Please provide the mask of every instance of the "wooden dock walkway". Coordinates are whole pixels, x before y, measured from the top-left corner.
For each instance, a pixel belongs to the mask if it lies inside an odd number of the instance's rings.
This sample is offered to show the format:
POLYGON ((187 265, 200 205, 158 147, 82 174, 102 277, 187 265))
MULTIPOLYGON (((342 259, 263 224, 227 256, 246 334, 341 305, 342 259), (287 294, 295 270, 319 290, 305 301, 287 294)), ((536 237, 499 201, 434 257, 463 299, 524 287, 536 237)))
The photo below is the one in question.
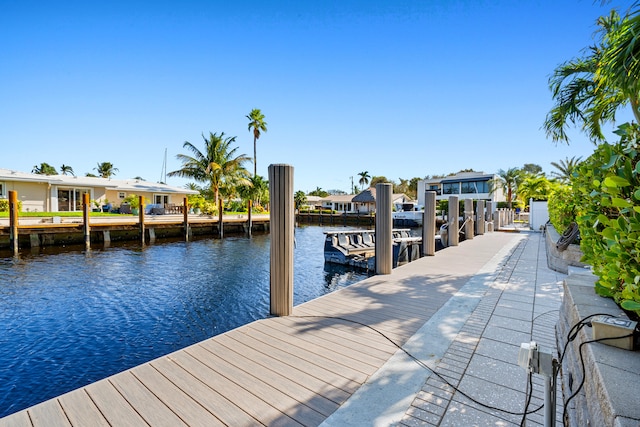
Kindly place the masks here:
POLYGON ((296 307, 293 316, 260 320, 188 347, 1 419, 0 426, 213 426, 218 425, 241 426, 316 426, 323 422, 352 396, 399 349, 389 341, 402 345, 499 251, 518 238, 513 233, 490 233, 438 252, 436 256, 423 258, 396 269, 390 275, 376 276, 296 307))

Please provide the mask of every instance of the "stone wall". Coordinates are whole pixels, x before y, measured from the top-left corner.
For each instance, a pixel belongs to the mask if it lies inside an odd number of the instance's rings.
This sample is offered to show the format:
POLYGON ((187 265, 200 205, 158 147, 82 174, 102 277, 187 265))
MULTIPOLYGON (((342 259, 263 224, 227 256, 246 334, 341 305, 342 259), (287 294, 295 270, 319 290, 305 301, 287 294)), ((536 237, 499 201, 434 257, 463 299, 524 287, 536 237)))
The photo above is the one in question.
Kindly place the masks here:
MULTIPOLYGON (((566 426, 573 427, 594 426, 617 427, 637 427, 640 423, 640 406, 638 402, 638 387, 640 383, 640 352, 620 349, 600 342, 580 345, 585 342, 593 339, 592 329, 588 326, 581 329, 574 340, 567 345, 569 331, 581 320, 593 314, 607 314, 617 317, 627 317, 612 299, 600 297, 595 292, 595 282, 598 278, 585 268, 566 267, 569 275, 564 281, 564 295, 556 331, 559 353, 567 346, 561 365, 561 375, 559 381, 564 403, 572 394, 577 393, 565 408, 564 421, 566 426), (579 388, 584 377, 584 385, 579 388)), ((548 260, 555 260, 557 266, 565 265, 558 256, 554 256, 555 244, 559 236, 551 226, 552 232, 547 234, 547 248, 548 260)))
POLYGON ((551 224, 546 224, 546 235, 547 257, 548 267, 556 271, 567 274, 569 266, 584 267, 587 265, 580 261, 582 257, 582 253, 578 244, 570 244, 564 251, 560 251, 555 247, 560 237, 560 235, 551 224))

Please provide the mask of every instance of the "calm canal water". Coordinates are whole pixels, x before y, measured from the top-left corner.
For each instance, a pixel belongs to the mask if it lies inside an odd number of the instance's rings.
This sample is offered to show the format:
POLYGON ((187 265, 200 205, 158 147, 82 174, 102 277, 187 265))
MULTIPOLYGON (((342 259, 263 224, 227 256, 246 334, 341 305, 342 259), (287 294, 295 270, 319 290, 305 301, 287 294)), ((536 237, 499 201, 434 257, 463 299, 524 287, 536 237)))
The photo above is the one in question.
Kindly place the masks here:
MULTIPOLYGON (((252 238, 231 237, 184 242, 157 243, 143 248, 131 245, 86 251, 69 249, 44 253, 24 253, 18 258, 0 256, 0 418, 14 412, 239 326, 269 316, 269 235, 257 235, 252 238)), ((330 227, 305 226, 296 229, 296 248, 294 254, 294 304, 299 304, 366 278, 366 273, 350 271, 340 266, 325 266, 323 255, 324 231, 330 227)))

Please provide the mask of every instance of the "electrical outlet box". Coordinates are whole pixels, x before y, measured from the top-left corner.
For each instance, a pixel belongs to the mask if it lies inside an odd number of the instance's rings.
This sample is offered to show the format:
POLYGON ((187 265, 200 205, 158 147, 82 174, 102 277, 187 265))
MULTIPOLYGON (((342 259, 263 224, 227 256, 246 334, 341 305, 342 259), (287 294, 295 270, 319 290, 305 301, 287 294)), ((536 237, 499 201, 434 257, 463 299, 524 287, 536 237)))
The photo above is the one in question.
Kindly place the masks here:
POLYGON ((626 338, 608 339, 600 342, 609 345, 628 350, 634 350, 634 338, 633 333, 638 323, 625 318, 618 317, 602 316, 595 316, 591 321, 593 332, 593 338, 595 339, 612 338, 626 336, 626 338))

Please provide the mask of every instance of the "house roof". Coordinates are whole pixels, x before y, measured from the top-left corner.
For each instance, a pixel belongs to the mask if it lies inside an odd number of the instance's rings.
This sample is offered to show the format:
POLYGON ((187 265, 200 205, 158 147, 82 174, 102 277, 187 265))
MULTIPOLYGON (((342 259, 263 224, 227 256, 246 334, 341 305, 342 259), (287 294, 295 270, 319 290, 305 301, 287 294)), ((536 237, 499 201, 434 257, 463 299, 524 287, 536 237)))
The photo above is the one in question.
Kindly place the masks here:
POLYGON ((328 202, 345 203, 349 203, 352 201, 353 195, 345 195, 339 194, 341 195, 330 195, 321 199, 322 202, 328 202))
MULTIPOLYGON (((375 203, 376 199, 376 187, 370 187, 353 197, 352 202, 357 203, 375 203)), ((410 202, 411 198, 407 196, 403 193, 392 193, 392 200, 395 201, 399 199, 404 199, 410 202)))
POLYGON ((376 197, 376 190, 374 187, 370 187, 353 197, 352 201, 358 203, 375 203, 376 197))
POLYGON ((124 180, 118 180, 105 178, 61 175, 46 175, 27 173, 0 168, 0 180, 5 181, 34 182, 47 183, 53 185, 63 185, 86 187, 101 187, 116 191, 166 193, 196 194, 200 193, 198 191, 157 183, 134 179, 124 180))

